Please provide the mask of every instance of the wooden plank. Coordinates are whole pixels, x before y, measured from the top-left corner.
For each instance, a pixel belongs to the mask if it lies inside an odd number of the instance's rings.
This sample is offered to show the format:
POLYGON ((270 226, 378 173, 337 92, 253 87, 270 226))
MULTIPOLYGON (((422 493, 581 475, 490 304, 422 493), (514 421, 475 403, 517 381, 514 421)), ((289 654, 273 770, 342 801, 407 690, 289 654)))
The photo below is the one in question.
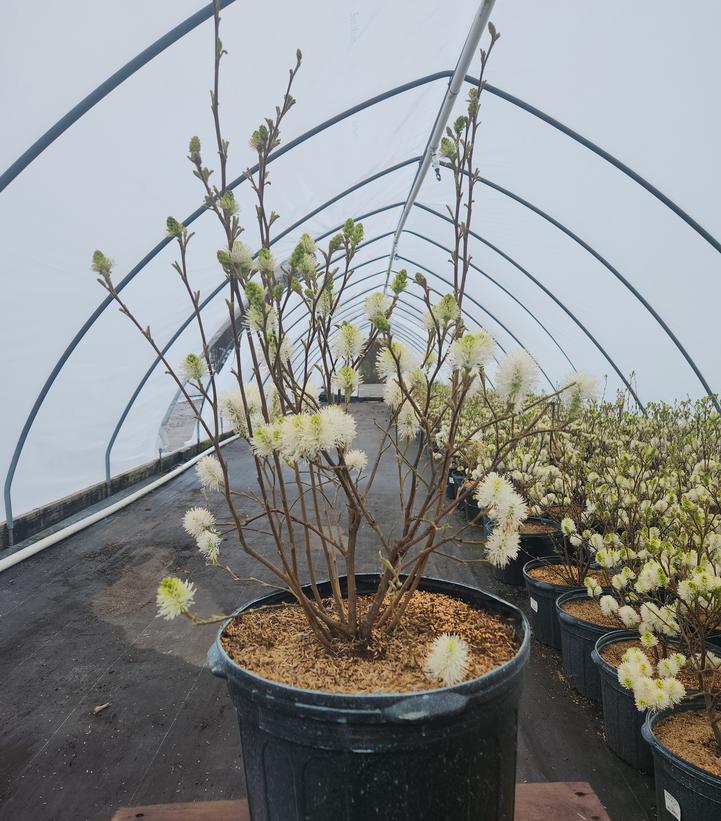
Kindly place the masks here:
POLYGON ((126 808, 120 808, 113 816, 112 821, 173 821, 250 821, 247 802, 243 800, 227 800, 223 801, 209 801, 186 803, 159 804, 126 808))
POLYGON ((608 814, 589 784, 585 782, 544 782, 536 783, 516 784, 516 806, 515 817, 516 821, 579 821, 584 818, 588 821, 610 821, 608 814))
MULTIPOLYGON (((529 784, 518 784, 516 790, 516 806, 515 821, 578 821, 582 819, 589 821, 610 821, 608 814, 587 782, 546 782, 529 784)), ((247 802, 243 800, 233 801, 218 801, 154 805, 118 809, 112 821, 197 821, 250 821, 247 802)))

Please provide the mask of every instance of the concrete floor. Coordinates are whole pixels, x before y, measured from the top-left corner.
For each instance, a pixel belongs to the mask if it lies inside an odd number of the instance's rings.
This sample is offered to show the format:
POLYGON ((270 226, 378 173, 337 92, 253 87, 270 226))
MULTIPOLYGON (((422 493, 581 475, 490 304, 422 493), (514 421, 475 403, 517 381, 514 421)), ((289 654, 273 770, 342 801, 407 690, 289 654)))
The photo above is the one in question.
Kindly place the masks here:
MULTIPOLYGON (((195 547, 179 526, 183 511, 200 500, 194 471, 189 471, 133 505, 0 575, 0 653, 2 676, 0 687, 0 820, 13 821, 108 819, 119 805, 243 797, 244 791, 236 722, 223 682, 211 676, 204 664, 216 627, 194 627, 184 620, 168 623, 155 617, 155 591, 161 575, 191 573, 200 590, 196 601, 203 612, 228 612, 264 591, 252 582, 235 585, 217 572, 204 567, 195 547), (95 716, 94 707, 110 702, 110 706, 95 716)), ((589 781, 615 821, 654 821, 653 781, 625 765, 604 747, 600 709, 569 690, 562 679, 559 654, 534 643, 521 706, 518 767, 518 781, 589 781)), ((496 582, 484 565, 464 565, 437 556, 429 574, 472 583, 526 607, 526 594, 496 582)), ((393 526, 397 495, 391 463, 386 465, 373 499, 381 523, 393 526)), ((364 403, 354 407, 359 426, 359 447, 370 447, 375 434, 374 420, 384 413, 380 404, 364 403)), ((236 482, 253 475, 247 451, 236 443, 226 448, 236 482)), ((369 562, 359 569, 375 570, 373 540, 367 535, 363 546, 369 562)), ((233 565, 239 575, 261 575, 242 556, 233 565)))

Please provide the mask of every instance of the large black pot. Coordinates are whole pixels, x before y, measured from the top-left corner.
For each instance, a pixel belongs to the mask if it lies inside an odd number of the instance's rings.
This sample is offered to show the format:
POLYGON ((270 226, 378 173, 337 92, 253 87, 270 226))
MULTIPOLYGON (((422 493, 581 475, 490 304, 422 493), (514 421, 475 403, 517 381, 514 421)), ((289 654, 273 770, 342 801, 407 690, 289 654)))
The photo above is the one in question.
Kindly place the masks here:
POLYGON ((559 540, 563 538, 559 523, 549 518, 541 517, 528 517, 527 522, 547 525, 555 527, 552 532, 522 534, 520 540, 520 550, 518 556, 502 568, 494 567, 494 576, 503 583, 521 587, 524 583, 523 567, 530 560, 552 555, 558 552, 559 540))
POLYGON ((581 694, 597 702, 601 702, 601 681, 598 668, 591 658, 591 654, 598 639, 610 631, 610 627, 597 625, 578 619, 561 608, 564 603, 576 599, 587 598, 588 594, 586 588, 578 588, 562 594, 556 599, 556 606, 560 627, 564 673, 570 685, 581 694))
POLYGON ((661 744, 654 734, 654 727, 657 722, 671 713, 696 709, 703 709, 703 699, 697 699, 666 710, 648 712, 642 731, 644 738, 651 748, 653 755, 656 791, 657 821, 714 821, 721 818, 721 779, 691 764, 673 753, 661 744))
MULTIPOLYGON (((270 681, 241 668, 224 652, 220 640, 225 624, 208 654, 210 671, 225 679, 238 714, 248 797, 253 821, 453 821, 472 818, 476 821, 512 821, 514 814, 517 716, 523 669, 528 659, 530 633, 527 621, 517 608, 482 591, 445 581, 424 578, 419 589, 451 595, 475 607, 499 614, 514 625, 519 649, 513 659, 479 678, 451 687, 411 693, 348 695, 298 689, 270 681)), ((371 593, 376 589, 379 577, 374 574, 356 575, 358 591, 371 593)), ((264 597, 240 609, 293 600, 283 592, 264 597)), ((322 595, 330 595, 330 584, 319 585, 322 595)))
POLYGON ((531 625, 534 638, 539 642, 547 646, 561 650, 561 638, 559 621, 556 606, 556 600, 560 594, 574 588, 567 585, 549 583, 535 578, 528 574, 530 570, 539 567, 564 563, 566 559, 560 556, 549 556, 528 561, 523 568, 523 579, 528 592, 531 612, 531 625))
POLYGON ((600 678, 606 745, 624 761, 644 773, 653 773, 653 758, 651 750, 641 733, 646 716, 645 711, 639 711, 636 707, 633 692, 619 683, 617 670, 605 660, 601 654, 602 649, 610 644, 639 638, 638 631, 629 631, 619 630, 606 633, 598 639, 592 652, 591 657, 598 670, 600 678))

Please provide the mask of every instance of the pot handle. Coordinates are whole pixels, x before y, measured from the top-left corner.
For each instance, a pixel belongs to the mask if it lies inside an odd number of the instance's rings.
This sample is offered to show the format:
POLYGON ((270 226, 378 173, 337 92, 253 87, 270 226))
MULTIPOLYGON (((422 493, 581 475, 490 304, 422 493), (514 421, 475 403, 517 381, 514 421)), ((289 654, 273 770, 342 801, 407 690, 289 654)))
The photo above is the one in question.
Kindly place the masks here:
POLYGON ((423 721, 431 719, 450 717, 462 713, 466 708, 469 702, 468 696, 455 692, 445 692, 411 697, 397 702, 382 711, 385 718, 391 721, 399 723, 410 723, 423 721))
POLYGON ((216 641, 214 642, 209 649, 207 655, 207 660, 210 671, 214 676, 224 679, 227 679, 227 675, 223 666, 221 653, 216 641))

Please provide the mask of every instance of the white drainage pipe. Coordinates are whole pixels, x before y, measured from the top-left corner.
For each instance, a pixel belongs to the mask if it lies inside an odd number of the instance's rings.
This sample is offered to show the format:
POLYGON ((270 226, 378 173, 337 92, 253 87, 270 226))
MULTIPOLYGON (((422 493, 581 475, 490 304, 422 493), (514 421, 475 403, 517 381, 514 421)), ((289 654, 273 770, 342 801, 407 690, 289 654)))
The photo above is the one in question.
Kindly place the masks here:
MULTIPOLYGON (((100 521, 131 504, 169 481, 193 466, 200 458, 213 452, 214 448, 210 447, 176 468, 118 501, 51 534, 19 550, 0 560, 0 572, 4 571, 17 564, 100 521)), ((237 434, 222 441, 221 447, 238 438, 237 434)))

